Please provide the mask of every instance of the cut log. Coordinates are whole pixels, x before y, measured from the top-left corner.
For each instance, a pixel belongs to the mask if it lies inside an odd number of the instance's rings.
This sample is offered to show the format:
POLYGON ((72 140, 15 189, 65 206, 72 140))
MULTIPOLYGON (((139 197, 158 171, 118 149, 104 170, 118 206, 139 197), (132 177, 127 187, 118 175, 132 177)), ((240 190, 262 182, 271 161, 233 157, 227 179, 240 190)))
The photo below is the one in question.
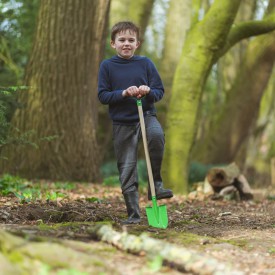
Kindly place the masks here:
POLYGON ((206 177, 207 181, 209 182, 213 189, 215 193, 219 193, 221 194, 223 189, 226 187, 230 186, 234 186, 236 191, 238 191, 241 200, 249 200, 253 199, 252 189, 251 189, 249 184, 247 180, 243 174, 241 174, 240 170, 236 164, 234 163, 229 164, 231 165, 219 167, 214 167, 209 170, 206 177))
POLYGON ((229 164, 231 165, 220 167, 214 167, 208 171, 207 175, 207 179, 211 186, 219 192, 221 189, 232 184, 235 178, 237 178, 241 173, 240 174, 240 170, 238 167, 235 163, 229 164))
POLYGON ((197 252, 163 241, 154 239, 144 233, 139 236, 132 235, 125 232, 121 233, 114 231, 110 226, 104 225, 96 227, 92 227, 88 229, 88 234, 89 232, 94 239, 96 237, 100 240, 110 244, 121 250, 136 254, 140 253, 145 254, 149 257, 161 257, 165 263, 181 271, 190 272, 193 274, 200 274, 204 275, 213 274, 224 274, 222 275, 231 274, 244 274, 241 272, 233 269, 232 267, 206 255, 197 253, 197 252))

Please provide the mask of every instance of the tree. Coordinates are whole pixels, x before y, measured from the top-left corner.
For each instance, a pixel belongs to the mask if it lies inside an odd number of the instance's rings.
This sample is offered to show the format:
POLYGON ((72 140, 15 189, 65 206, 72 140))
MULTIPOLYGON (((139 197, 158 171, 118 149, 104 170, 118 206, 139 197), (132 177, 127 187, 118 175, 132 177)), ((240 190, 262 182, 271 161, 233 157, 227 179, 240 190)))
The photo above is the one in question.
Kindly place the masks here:
POLYGON ((4 22, 0 26, 0 82, 2 86, 13 86, 22 83, 25 66, 31 49, 39 3, 39 0, 35 0, 31 1, 27 0, 14 1, 8 0, 2 0, 0 4, 0 22, 4 22))
POLYGON ((34 45, 26 72, 26 83, 30 88, 28 93, 23 93, 20 97, 20 101, 24 103, 26 108, 16 112, 12 122, 22 132, 34 129, 38 137, 59 136, 54 141, 41 143, 39 149, 22 148, 12 149, 7 152, 8 161, 2 163, 6 171, 15 172, 25 177, 32 178, 41 178, 65 180, 87 180, 92 181, 98 179, 100 156, 96 139, 97 119, 97 73, 99 64, 102 58, 105 42, 107 17, 109 6, 109 0, 84 1, 46 0, 41 2, 34 45))
POLYGON ((204 18, 193 27, 190 31, 185 42, 180 60, 175 73, 173 84, 171 100, 169 106, 169 111, 167 116, 166 131, 167 142, 163 168, 164 177, 175 192, 187 193, 188 189, 187 180, 188 166, 190 154, 197 128, 197 116, 204 85, 211 68, 223 54, 227 52, 231 47, 241 40, 251 36, 266 33, 275 29, 274 19, 268 19, 260 21, 251 21, 242 23, 238 25, 233 25, 236 14, 240 5, 240 1, 236 0, 228 1, 221 1, 215 0, 211 6, 204 18))
POLYGON ((164 84, 165 90, 165 95, 164 100, 160 103, 165 109, 165 113, 169 100, 172 86, 173 78, 178 61, 181 54, 182 48, 187 32, 190 27, 191 15, 191 0, 183 0, 180 6, 177 0, 170 0, 165 29, 165 34, 164 47, 161 61, 160 70, 160 74, 162 78, 164 84))
POLYGON ((228 94, 228 98, 217 120, 210 126, 210 130, 204 140, 203 147, 199 150, 203 154, 199 160, 207 164, 211 163, 214 164, 229 163, 234 161, 239 150, 244 141, 247 140, 251 131, 251 127, 256 121, 262 96, 271 74, 275 58, 275 39, 274 32, 263 36, 258 37, 251 42, 246 56, 240 69, 235 84, 232 89, 228 94))
POLYGON ((113 0, 111 2, 111 4, 110 21, 112 27, 116 22, 121 21, 128 20, 132 21, 137 24, 140 28, 140 36, 142 41, 147 26, 149 21, 154 3, 155 0, 138 0, 134 1, 128 0, 113 0))

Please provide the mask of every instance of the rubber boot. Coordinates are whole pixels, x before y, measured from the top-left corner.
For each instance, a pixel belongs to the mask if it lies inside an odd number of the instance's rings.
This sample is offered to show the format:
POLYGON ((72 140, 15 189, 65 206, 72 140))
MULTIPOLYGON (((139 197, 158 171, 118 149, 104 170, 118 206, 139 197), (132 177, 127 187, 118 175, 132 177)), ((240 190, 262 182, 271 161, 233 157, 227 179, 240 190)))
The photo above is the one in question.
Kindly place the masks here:
MULTIPOLYGON (((164 189, 162 181, 157 181, 153 184, 155 184, 155 188, 156 196, 157 200, 170 198, 173 197, 173 194, 172 190, 168 189, 164 189)), ((150 187, 149 185, 148 194, 148 200, 152 200, 152 197, 150 187)))
POLYGON ((138 192, 134 191, 135 192, 131 192, 124 194, 123 194, 127 210, 128 215, 128 219, 123 221, 122 220, 122 224, 136 224, 140 222, 141 221, 140 216, 139 201, 139 197, 138 192))
MULTIPOLYGON (((155 191, 157 200, 170 198, 173 197, 173 193, 172 190, 168 189, 166 189, 163 187, 163 183, 160 171, 161 171, 161 169, 162 157, 156 157, 151 159, 152 170, 155 188, 155 191)), ((148 193, 148 200, 150 200, 152 199, 150 186, 149 184, 148 193)))

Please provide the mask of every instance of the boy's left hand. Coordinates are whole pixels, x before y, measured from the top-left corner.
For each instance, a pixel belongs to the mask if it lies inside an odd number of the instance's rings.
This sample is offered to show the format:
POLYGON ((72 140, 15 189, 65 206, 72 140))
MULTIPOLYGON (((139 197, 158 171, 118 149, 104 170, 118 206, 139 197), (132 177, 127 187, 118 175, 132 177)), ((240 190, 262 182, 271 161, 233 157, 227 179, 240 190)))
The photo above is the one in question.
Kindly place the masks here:
POLYGON ((150 92, 150 87, 149 87, 145 85, 140 85, 138 89, 139 89, 139 95, 138 93, 137 98, 140 98, 144 96, 150 92))

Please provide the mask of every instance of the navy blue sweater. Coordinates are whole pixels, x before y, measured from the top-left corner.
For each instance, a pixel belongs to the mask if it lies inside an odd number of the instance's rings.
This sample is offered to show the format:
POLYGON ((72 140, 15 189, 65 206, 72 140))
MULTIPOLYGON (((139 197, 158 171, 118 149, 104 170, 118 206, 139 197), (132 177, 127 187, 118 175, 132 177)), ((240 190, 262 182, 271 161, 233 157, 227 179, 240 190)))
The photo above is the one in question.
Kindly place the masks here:
POLYGON ((129 59, 124 59, 118 56, 113 57, 103 61, 100 66, 98 80, 98 97, 101 103, 109 105, 109 114, 114 124, 124 124, 129 125, 136 124, 139 120, 136 99, 129 97, 123 97, 121 92, 131 86, 135 86, 146 85, 150 87, 150 92, 142 99, 143 111, 155 114, 156 110, 153 103, 158 101, 163 97, 164 91, 163 85, 159 74, 152 61, 146 57, 134 56, 129 59))

